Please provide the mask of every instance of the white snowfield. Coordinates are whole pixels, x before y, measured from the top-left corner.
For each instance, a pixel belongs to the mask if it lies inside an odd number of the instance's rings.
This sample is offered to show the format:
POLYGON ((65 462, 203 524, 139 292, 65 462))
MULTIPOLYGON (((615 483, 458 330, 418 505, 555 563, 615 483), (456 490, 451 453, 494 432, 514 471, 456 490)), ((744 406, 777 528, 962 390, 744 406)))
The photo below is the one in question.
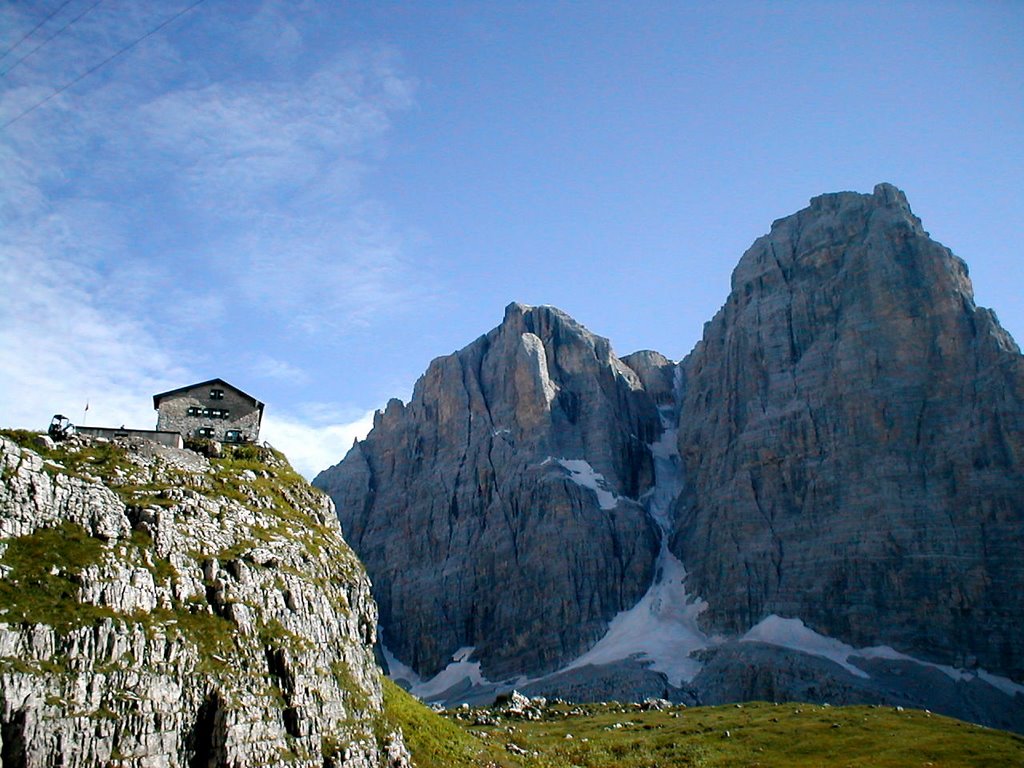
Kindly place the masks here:
MULTIPOLYGON (((676 442, 678 431, 671 421, 671 406, 661 408, 663 435, 650 446, 655 463, 655 486, 640 499, 660 532, 661 542, 652 585, 636 605, 614 617, 602 639, 585 653, 545 678, 588 665, 602 665, 629 659, 648 663, 651 670, 663 673, 671 685, 678 687, 694 679, 704 665, 689 655, 696 650, 717 646, 733 638, 706 635, 698 625, 699 616, 709 606, 702 598, 687 593, 685 565, 667 549, 672 507, 683 485, 676 442)), ((855 659, 885 659, 909 662, 936 668, 958 682, 979 679, 1010 696, 1024 695, 1024 686, 981 669, 969 671, 923 661, 885 646, 858 648, 815 632, 797 618, 785 618, 774 614, 767 617, 739 638, 739 642, 758 642, 831 660, 858 678, 870 678, 869 673, 854 664, 855 659)), ((538 681, 545 677, 496 682, 482 677, 480 662, 468 662, 474 647, 459 648, 446 668, 428 681, 422 681, 418 675, 383 649, 393 679, 405 679, 412 683, 412 694, 428 700, 467 680, 477 686, 488 686, 500 691, 538 681)), ((587 461, 578 459, 549 459, 544 462, 557 461, 577 484, 594 491, 602 509, 615 509, 618 499, 605 480, 587 461)))
POLYGON ((870 678, 869 674, 852 663, 850 659, 880 659, 904 661, 937 669, 956 681, 967 681, 978 678, 1012 697, 1018 694, 1024 695, 1024 685, 1018 684, 1007 678, 991 674, 984 670, 969 671, 922 660, 900 652, 888 646, 877 646, 857 648, 820 634, 809 628, 799 619, 788 619, 772 614, 753 627, 740 638, 740 642, 760 642, 832 660, 857 677, 870 678))
POLYGON ((689 657, 692 652, 715 643, 698 627, 698 617, 707 607, 706 602, 688 594, 685 586, 686 572, 684 564, 668 550, 668 529, 672 505, 681 489, 679 459, 676 442, 678 431, 671 423, 670 408, 662 408, 661 412, 663 432, 659 440, 650 445, 655 463, 655 486, 642 499, 650 516, 659 530, 661 542, 652 585, 636 605, 613 618, 605 635, 594 647, 565 667, 569 670, 590 664, 598 665, 631 658, 649 662, 651 669, 665 674, 670 684, 677 687, 691 680, 700 671, 701 663, 689 657))
MULTIPOLYGON (((388 677, 394 681, 406 680, 410 686, 415 686, 423 682, 421 678, 412 668, 401 661, 392 653, 382 639, 380 645, 388 670, 388 677)), ((383 633, 380 626, 378 626, 378 637, 383 638, 383 633)))
POLYGON ((594 491, 601 509, 608 510, 616 509, 619 497, 611 491, 603 474, 597 472, 587 461, 580 459, 556 459, 558 463, 570 473, 570 479, 577 484, 594 491))
POLYGON ((819 634, 807 627, 798 619, 788 619, 772 614, 753 627, 740 638, 740 642, 760 642, 828 659, 838 664, 856 677, 869 678, 868 673, 852 664, 847 659, 856 652, 853 647, 835 639, 819 634))
POLYGON ((487 685, 488 681, 481 675, 481 663, 468 661, 476 648, 472 646, 462 647, 453 654, 451 662, 440 672, 426 682, 413 670, 395 657, 387 648, 382 646, 383 653, 389 669, 389 677, 394 680, 406 680, 410 685, 410 692, 421 699, 426 700, 436 697, 454 686, 466 681, 475 686, 487 685))
POLYGON ((591 649, 566 666, 563 671, 589 665, 600 665, 631 658, 641 661, 649 661, 651 669, 665 674, 670 684, 677 687, 693 679, 703 666, 689 654, 714 643, 698 627, 697 618, 708 605, 703 601, 688 595, 685 586, 686 573, 682 563, 667 550, 667 543, 663 540, 655 582, 634 607, 617 615, 611 622, 605 636, 591 649))

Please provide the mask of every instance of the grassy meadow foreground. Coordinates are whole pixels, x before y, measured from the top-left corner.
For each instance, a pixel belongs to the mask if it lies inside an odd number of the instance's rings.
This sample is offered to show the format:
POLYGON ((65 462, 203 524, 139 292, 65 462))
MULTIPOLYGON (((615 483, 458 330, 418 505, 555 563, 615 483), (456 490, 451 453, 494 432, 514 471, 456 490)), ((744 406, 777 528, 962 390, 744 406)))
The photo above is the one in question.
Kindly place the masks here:
POLYGON ((924 712, 880 707, 830 707, 826 705, 753 703, 701 708, 674 707, 644 711, 641 704, 554 704, 542 708, 536 721, 504 713, 497 709, 453 710, 438 716, 388 681, 386 689, 386 708, 390 721, 402 727, 419 768, 669 768, 693 766, 767 768, 789 768, 835 766, 842 768, 951 768, 959 766, 1024 767, 1024 737, 924 712))

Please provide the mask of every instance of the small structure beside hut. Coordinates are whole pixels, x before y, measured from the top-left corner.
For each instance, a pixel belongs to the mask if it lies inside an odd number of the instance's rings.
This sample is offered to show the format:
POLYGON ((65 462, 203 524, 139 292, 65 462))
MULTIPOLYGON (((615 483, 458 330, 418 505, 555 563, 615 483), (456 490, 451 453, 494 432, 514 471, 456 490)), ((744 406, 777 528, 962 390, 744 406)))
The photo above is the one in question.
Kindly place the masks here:
POLYGON ((204 438, 227 443, 257 442, 264 408, 263 403, 223 380, 217 378, 158 394, 153 397, 154 409, 158 411, 157 431, 169 431, 179 433, 186 438, 204 438))
POLYGON ((75 428, 75 433, 95 437, 100 437, 109 440, 115 440, 119 438, 141 438, 174 448, 182 448, 184 444, 182 435, 176 431, 127 429, 123 426, 119 428, 79 426, 75 428))

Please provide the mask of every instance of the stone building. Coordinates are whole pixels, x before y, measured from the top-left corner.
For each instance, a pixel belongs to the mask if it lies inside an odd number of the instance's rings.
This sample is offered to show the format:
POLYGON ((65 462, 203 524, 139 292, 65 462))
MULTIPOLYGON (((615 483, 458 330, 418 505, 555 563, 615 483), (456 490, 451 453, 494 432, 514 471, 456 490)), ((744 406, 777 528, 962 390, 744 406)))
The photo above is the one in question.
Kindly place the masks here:
POLYGON ((221 379, 217 378, 154 395, 154 408, 158 411, 157 430, 178 432, 186 438, 206 438, 228 443, 253 442, 258 440, 264 404, 251 396, 221 379))

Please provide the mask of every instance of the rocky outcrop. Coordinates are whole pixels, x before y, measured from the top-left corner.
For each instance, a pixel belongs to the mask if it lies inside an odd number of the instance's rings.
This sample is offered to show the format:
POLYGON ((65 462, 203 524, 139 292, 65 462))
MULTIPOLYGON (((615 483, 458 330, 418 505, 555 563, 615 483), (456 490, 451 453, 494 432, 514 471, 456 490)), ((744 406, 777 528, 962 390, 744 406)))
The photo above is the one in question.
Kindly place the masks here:
POLYGON ((367 566, 380 610, 384 640, 390 651, 422 675, 436 674, 460 648, 472 647, 485 675, 493 679, 554 668, 596 642, 615 613, 634 604, 650 583, 658 534, 637 501, 653 482, 653 461, 648 444, 662 432, 656 406, 636 373, 613 354, 607 340, 596 336, 556 309, 511 304, 500 326, 460 351, 433 361, 406 405, 394 399, 376 416, 372 431, 338 465, 320 474, 313 483, 333 496, 346 535, 367 566))
POLYGON ((622 357, 622 361, 636 373, 647 393, 660 406, 674 406, 676 402, 675 394, 677 365, 658 352, 650 350, 642 350, 622 357))
POLYGON ((1024 675, 1024 357, 990 311, 975 306, 966 265, 925 233, 902 192, 884 183, 871 194, 839 193, 814 198, 807 209, 779 221, 745 253, 732 277, 732 293, 682 367, 683 391, 678 442, 685 486, 677 505, 672 547, 689 571, 688 588, 709 602, 702 619, 713 630, 739 634, 770 613, 799 618, 817 631, 859 646, 886 644, 918 657, 959 667, 979 666, 1021 681, 1024 675))
POLYGON ((663 699, 688 706, 698 704, 698 699, 689 690, 675 687, 668 683, 665 675, 649 669, 647 663, 642 663, 634 659, 627 659, 612 663, 577 667, 522 685, 522 692, 529 696, 540 696, 563 699, 572 702, 619 701, 638 702, 653 698, 663 699))
POLYGON ((252 446, 235 448, 223 459, 208 460, 194 453, 134 440, 116 444, 77 438, 55 450, 30 451, 28 436, 0 437, 0 749, 4 766, 255 766, 272 765, 377 767, 403 764, 402 736, 382 730, 380 680, 372 654, 377 616, 363 569, 341 537, 330 500, 303 482, 277 453, 252 446))

